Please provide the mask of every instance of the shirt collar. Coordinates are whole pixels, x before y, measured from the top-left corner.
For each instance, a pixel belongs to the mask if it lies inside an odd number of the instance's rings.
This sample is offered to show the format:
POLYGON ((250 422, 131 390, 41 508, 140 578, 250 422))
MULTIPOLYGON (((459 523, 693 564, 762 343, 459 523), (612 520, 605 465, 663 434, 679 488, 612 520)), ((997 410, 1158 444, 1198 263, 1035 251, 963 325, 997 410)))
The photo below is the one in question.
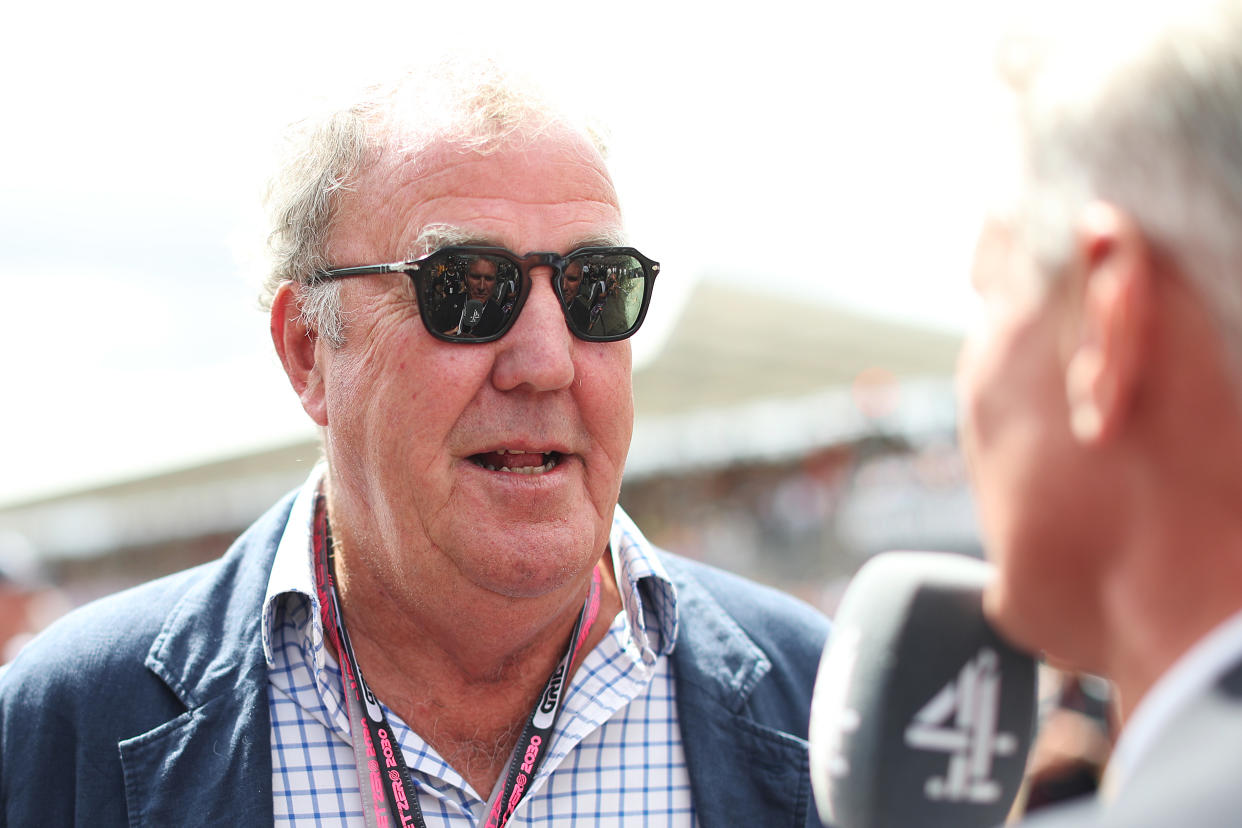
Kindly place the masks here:
POLYGON ((310 614, 311 632, 317 667, 323 668, 323 629, 314 582, 314 563, 311 542, 313 534, 314 500, 326 470, 326 464, 320 462, 313 469, 296 496, 284 531, 277 548, 264 600, 261 627, 264 652, 269 667, 273 666, 272 632, 277 622, 277 608, 282 598, 288 595, 303 596, 311 601, 312 607, 310 614))
POLYGON ((677 592, 655 549, 619 505, 615 508, 610 540, 615 575, 632 638, 644 663, 651 667, 658 655, 672 653, 676 642, 678 625, 677 592))
MULTIPOLYGON (((616 506, 610 538, 615 574, 631 638, 643 662, 650 667, 659 655, 672 653, 676 641, 678 625, 676 589, 659 558, 657 550, 642 534, 621 507, 616 506)), ((322 669, 324 658, 322 622, 314 583, 312 543, 315 495, 326 472, 326 463, 315 466, 295 498, 289 519, 277 549, 263 605, 262 641, 269 668, 274 662, 271 635, 277 621, 278 606, 286 595, 300 596, 311 601, 310 624, 317 668, 322 669)))
POLYGON ((1113 799, 1173 719, 1236 664, 1242 649, 1242 612, 1238 612, 1219 625, 1182 655, 1156 682, 1141 699, 1121 734, 1110 759, 1101 788, 1104 799, 1113 799))

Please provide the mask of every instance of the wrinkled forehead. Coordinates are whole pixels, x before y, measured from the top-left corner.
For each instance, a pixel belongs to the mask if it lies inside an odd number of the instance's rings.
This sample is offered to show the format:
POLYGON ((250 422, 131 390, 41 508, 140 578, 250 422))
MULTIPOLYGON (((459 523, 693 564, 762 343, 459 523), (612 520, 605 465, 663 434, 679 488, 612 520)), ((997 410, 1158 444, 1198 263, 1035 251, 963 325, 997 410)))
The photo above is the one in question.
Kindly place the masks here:
POLYGON ((497 144, 479 148, 444 139, 421 142, 398 140, 379 152, 377 158, 343 200, 333 234, 335 244, 349 244, 352 238, 364 239, 370 254, 413 259, 450 244, 481 244, 505 247, 519 254, 538 248, 563 252, 589 244, 617 244, 623 235, 617 194, 601 154, 585 135, 563 128, 552 128, 536 135, 514 135, 497 144))

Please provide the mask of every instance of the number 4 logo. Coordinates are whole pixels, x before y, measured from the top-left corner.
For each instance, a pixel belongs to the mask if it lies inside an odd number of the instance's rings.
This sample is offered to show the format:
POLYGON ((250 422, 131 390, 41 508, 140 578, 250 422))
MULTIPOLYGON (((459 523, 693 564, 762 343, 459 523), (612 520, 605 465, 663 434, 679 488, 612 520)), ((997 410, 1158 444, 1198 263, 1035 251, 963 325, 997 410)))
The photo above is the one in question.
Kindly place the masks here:
POLYGON ((911 748, 950 754, 948 769, 944 776, 935 776, 928 778, 923 788, 929 799, 959 802, 994 803, 1001 797, 1001 785, 991 777, 993 757, 1013 754, 1018 746, 1014 734, 997 732, 1001 679, 998 656, 994 650, 985 647, 961 669, 956 680, 950 682, 918 711, 905 731, 905 744, 911 748))

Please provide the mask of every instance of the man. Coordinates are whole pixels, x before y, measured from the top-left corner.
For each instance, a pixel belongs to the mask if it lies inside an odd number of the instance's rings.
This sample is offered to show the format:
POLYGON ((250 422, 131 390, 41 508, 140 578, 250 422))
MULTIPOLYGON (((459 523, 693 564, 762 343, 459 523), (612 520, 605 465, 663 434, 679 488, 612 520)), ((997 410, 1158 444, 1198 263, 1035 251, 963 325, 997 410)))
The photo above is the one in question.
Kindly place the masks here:
POLYGON ((811 824, 805 733, 815 666, 826 632, 823 616, 785 597, 653 549, 616 504, 633 421, 628 335, 641 323, 659 265, 622 242, 622 217, 600 150, 577 124, 485 69, 408 79, 313 128, 273 189, 275 269, 269 283, 272 337, 282 364, 307 414, 322 427, 326 465, 255 524, 220 562, 89 607, 31 645, 0 683, 4 812, 8 824, 526 825, 530 824, 657 825, 811 824), (512 267, 521 294, 499 329, 468 341, 435 325, 446 272, 480 257, 512 267), (611 329, 588 333, 566 316, 552 283, 568 267, 621 261, 635 273, 611 329))
POLYGON ((52 586, 34 548, 23 535, 10 531, 0 531, 0 669, 18 653, 37 631, 68 609, 64 596, 52 586))
MULTIPOLYGON (((504 311, 495 299, 498 273, 502 264, 486 257, 475 257, 464 264, 466 269, 463 289, 443 303, 442 310, 437 313, 437 330, 456 335, 487 336, 498 330, 513 308, 504 311)), ((507 280, 501 284, 507 287, 511 281, 507 280)), ((506 270, 513 270, 510 265, 506 270)))
POLYGON ((583 290, 583 274, 581 265, 566 268, 560 279, 561 299, 566 312, 576 325, 588 329, 590 325, 589 306, 588 297, 582 294, 590 292, 583 290))
POLYGON ((976 486, 983 530, 999 574, 985 594, 985 612, 1014 641, 1070 666, 1115 680, 1123 728, 1097 799, 1032 825, 1237 826, 1242 807, 1242 476, 1242 143, 1242 4, 1233 1, 1108 6, 1092 26, 1090 7, 1076 6, 1051 40, 1014 41, 1006 52, 1019 136, 1019 192, 985 223, 972 274, 987 320, 968 342, 959 367, 962 440, 976 486))
POLYGON ((567 268, 560 281, 560 293, 566 316, 575 326, 596 336, 607 336, 610 332, 625 328, 627 318, 645 301, 646 291, 642 274, 637 262, 627 256, 600 256, 595 262, 567 268))

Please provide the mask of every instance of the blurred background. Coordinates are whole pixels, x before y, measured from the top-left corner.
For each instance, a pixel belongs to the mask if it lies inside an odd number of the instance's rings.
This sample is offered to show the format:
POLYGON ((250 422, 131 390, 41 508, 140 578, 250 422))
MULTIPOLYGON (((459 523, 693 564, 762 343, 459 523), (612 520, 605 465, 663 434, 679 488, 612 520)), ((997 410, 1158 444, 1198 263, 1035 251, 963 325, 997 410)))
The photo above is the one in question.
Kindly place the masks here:
POLYGON ((35 627, 64 607, 219 555, 244 527, 303 476, 318 457, 317 436, 278 368, 256 300, 264 232, 260 197, 287 123, 404 64, 454 50, 490 53, 587 105, 610 129, 610 160, 634 244, 664 264, 647 325, 634 341, 637 424, 621 502, 656 543, 779 586, 831 612, 847 577, 871 554, 891 547, 980 550, 963 464, 956 447, 951 372, 973 309, 966 269, 987 188, 990 60, 1000 12, 982 0, 829 5, 778 0, 758 5, 635 3, 613 5, 476 3, 437 10, 415 4, 220 3, 189 8, 139 2, 18 4, 5 10, 0 54, 6 127, 0 136, 8 169, 0 184, 0 263, 6 339, 0 433, 0 566, 10 584, 54 584, 58 600, 28 623, 35 627))
POLYGON ((17 580, 56 584, 62 607, 216 556, 270 503, 301 480, 318 455, 317 437, 277 365, 255 297, 262 264, 261 194, 285 125, 343 92, 413 61, 456 49, 490 53, 586 104, 611 130, 611 163, 634 244, 664 265, 647 325, 634 341, 637 424, 621 501, 656 543, 780 586, 831 612, 844 581, 871 553, 899 546, 978 552, 972 507, 955 441, 951 377, 956 351, 974 308, 965 273, 988 181, 985 140, 997 9, 982 1, 815 4, 779 0, 762 4, 458 4, 438 10, 415 4, 215 3, 209 7, 130 2, 13 4, 3 13, 0 54, 6 127, 0 137, 8 167, 0 185, 0 263, 6 339, 0 424, 0 564, 17 580))

